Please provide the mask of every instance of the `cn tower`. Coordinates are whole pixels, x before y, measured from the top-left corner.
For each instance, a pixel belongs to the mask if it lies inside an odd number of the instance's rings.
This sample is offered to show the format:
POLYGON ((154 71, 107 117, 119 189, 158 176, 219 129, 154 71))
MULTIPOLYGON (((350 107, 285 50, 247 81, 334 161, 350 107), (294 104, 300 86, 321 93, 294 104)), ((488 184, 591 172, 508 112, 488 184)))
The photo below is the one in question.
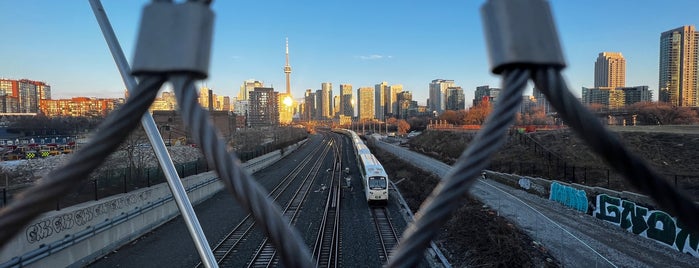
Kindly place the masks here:
POLYGON ((291 96, 290 87, 290 78, 291 68, 289 64, 289 55, 288 38, 286 38, 286 63, 284 67, 284 72, 286 76, 286 94, 289 96, 291 96))

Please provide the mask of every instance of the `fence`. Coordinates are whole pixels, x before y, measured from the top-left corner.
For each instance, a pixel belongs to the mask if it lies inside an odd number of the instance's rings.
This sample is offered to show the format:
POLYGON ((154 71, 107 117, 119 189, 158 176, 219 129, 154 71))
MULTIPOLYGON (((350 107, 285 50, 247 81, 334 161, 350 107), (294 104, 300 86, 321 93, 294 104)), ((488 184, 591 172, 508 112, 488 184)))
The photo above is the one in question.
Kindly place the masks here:
MULTIPOLYGON (((75 190, 69 194, 58 199, 55 203, 56 210, 84 202, 94 200, 98 200, 116 194, 125 193, 142 188, 149 187, 166 181, 164 174, 159 166, 154 167, 142 168, 125 168, 104 170, 100 172, 96 179, 86 180, 75 186, 75 190)), ((264 145, 257 146, 254 150, 237 153, 242 163, 252 159, 276 150, 281 150, 298 142, 306 137, 302 137, 293 140, 275 143, 268 143, 264 145)), ((205 159, 201 158, 194 161, 185 163, 175 164, 175 167, 180 178, 202 173, 210 170, 205 159)), ((33 184, 9 186, 0 189, 0 207, 3 207, 12 201, 14 195, 18 194, 33 184)))
MULTIPOLYGON (((592 167, 573 165, 563 161, 557 161, 553 157, 551 161, 493 161, 487 169, 504 173, 516 174, 533 177, 538 177, 592 186, 602 187, 613 190, 622 191, 636 191, 629 182, 620 174, 608 168, 592 167)), ((669 182, 674 184, 675 188, 687 193, 695 201, 699 201, 699 175, 695 174, 662 174, 669 182)))
MULTIPOLYGON (((128 168, 110 169, 102 171, 95 179, 85 180, 75 187, 74 191, 56 200, 55 205, 56 210, 92 200, 97 200, 117 194, 124 193, 162 183, 166 181, 163 171, 159 166, 154 167, 140 168, 128 168)), ((207 163, 204 158, 200 158, 195 161, 185 163, 175 164, 175 167, 180 178, 202 173, 210 170, 207 163)), ((14 195, 18 194, 32 185, 27 185, 2 188, 1 193, 0 207, 4 207, 7 204, 12 201, 14 195)))

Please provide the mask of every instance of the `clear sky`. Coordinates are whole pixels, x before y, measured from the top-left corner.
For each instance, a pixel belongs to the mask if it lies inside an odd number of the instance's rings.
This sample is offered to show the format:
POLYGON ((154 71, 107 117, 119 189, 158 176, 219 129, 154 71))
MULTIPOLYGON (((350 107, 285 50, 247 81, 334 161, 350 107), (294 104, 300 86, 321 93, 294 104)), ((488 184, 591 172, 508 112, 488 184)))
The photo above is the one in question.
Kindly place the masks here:
MULTIPOLYGON (((465 1, 360 0, 348 1, 239 1, 217 0, 211 5, 216 14, 214 39, 209 78, 206 83, 216 94, 236 96, 243 81, 253 78, 274 86, 277 91, 284 91, 284 38, 289 37, 292 92, 296 98, 301 97, 306 88, 319 89, 322 82, 333 82, 333 94, 338 95, 340 83, 351 83, 354 89, 386 81, 390 84, 403 84, 420 104, 425 104, 428 94, 428 83, 435 78, 452 79, 465 90, 467 105, 471 103, 475 87, 480 85, 501 86, 498 77, 490 74, 479 8, 485 1, 465 1)), ((0 0, 0 77, 16 79, 24 78, 44 81, 51 84, 53 99, 75 96, 123 97, 124 86, 87 1, 0 0)), ((693 0, 602 0, 578 1, 556 0, 551 3, 568 66, 564 73, 574 94, 579 95, 583 86, 592 86, 594 63, 598 53, 605 51, 622 52, 627 62, 627 86, 648 85, 657 100, 659 39, 660 33, 684 25, 699 25, 699 1, 693 0)), ((127 57, 131 60, 141 9, 147 1, 128 1, 104 0, 103 4, 127 57)))

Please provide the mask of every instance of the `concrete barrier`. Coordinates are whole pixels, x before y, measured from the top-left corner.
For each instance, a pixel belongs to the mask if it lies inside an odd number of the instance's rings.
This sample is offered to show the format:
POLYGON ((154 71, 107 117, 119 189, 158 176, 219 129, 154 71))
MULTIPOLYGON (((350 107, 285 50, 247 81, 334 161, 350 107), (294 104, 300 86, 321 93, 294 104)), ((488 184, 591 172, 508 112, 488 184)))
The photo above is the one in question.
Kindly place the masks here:
MULTIPOLYGON (((28 265, 44 267, 81 267, 122 246, 178 216, 179 212, 167 183, 161 184, 93 201, 83 203, 57 211, 46 212, 26 226, 23 232, 17 235, 0 250, 0 267, 20 267, 28 265)), ((182 182, 192 203, 197 204, 209 198, 223 189, 223 185, 216 176, 215 172, 211 171, 183 178, 182 182)), ((242 165, 252 173, 269 166, 280 160, 284 155, 278 150, 246 162, 242 165)), ((305 140, 285 148, 284 152, 292 152, 307 141, 305 140)))

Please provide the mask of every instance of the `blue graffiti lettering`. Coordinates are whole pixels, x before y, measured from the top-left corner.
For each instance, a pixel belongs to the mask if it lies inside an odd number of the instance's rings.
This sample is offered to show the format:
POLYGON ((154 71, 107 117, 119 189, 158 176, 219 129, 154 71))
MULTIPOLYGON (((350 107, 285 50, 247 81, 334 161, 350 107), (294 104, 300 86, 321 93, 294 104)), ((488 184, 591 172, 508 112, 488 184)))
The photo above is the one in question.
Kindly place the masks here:
POLYGON ((551 189, 549 199, 560 203, 564 205, 580 211, 587 214, 588 202, 586 194, 584 190, 578 190, 572 187, 562 185, 554 181, 551 185, 551 189))

